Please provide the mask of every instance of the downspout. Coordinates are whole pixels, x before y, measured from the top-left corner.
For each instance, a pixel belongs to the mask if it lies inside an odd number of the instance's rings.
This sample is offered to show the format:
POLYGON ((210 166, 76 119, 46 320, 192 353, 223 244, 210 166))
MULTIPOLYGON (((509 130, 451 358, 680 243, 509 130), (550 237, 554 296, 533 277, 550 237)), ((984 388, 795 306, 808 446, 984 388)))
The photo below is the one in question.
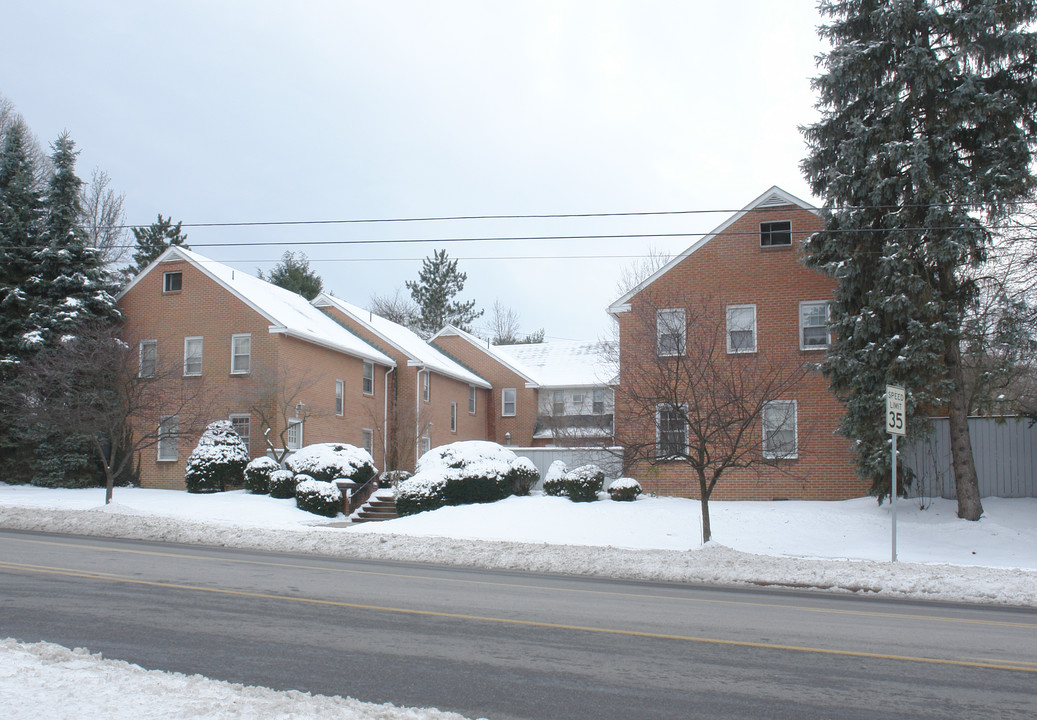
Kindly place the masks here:
POLYGON ((416 384, 415 429, 416 433, 415 437, 416 441, 415 448, 415 470, 417 462, 421 454, 421 442, 420 419, 421 400, 423 390, 421 373, 425 370, 424 366, 420 366, 417 371, 416 380, 416 384))
POLYGON ((396 368, 389 367, 384 374, 383 431, 383 455, 382 464, 384 469, 387 470, 391 468, 384 468, 387 463, 388 457, 388 436, 389 426, 388 419, 389 391, 389 377, 396 368))

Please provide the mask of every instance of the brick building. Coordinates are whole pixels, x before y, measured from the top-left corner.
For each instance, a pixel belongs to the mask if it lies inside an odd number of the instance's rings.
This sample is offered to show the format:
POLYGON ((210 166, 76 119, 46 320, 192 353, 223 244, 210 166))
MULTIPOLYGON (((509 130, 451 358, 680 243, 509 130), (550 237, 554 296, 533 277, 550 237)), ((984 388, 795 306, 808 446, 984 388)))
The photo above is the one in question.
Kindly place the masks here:
POLYGON ((452 359, 409 329, 323 292, 312 302, 364 340, 393 359, 397 366, 385 376, 386 424, 382 436, 387 448, 387 469, 413 470, 416 459, 432 447, 465 440, 486 440, 488 431, 491 387, 489 382, 452 359))
POLYGON ((370 449, 379 468, 385 468, 385 448, 375 441, 385 422, 385 377, 396 371, 395 361, 298 295, 175 245, 164 252, 122 290, 117 299, 126 321, 124 340, 140 349, 140 374, 168 392, 170 410, 148 420, 164 434, 158 445, 141 452, 140 481, 146 487, 183 489, 185 464, 203 428, 179 414, 188 411, 204 423, 228 418, 248 444, 251 457, 267 454, 266 437, 280 448, 282 438, 289 449, 318 442, 340 441, 370 449), (177 397, 189 397, 190 405, 175 402, 177 397))
POLYGON ((627 468, 650 493, 697 497, 699 485, 693 470, 675 456, 687 450, 692 429, 676 409, 701 401, 688 397, 695 389, 646 409, 631 400, 639 386, 705 349, 700 345, 715 337, 711 358, 732 374, 752 363, 810 369, 766 405, 749 431, 755 447, 769 462, 750 469, 728 469, 714 491, 713 499, 843 499, 865 495, 867 484, 856 477, 848 441, 836 432, 844 409, 828 391, 826 380, 816 368, 830 343, 826 318, 836 281, 802 265, 800 242, 823 226, 815 208, 774 186, 627 293, 608 308, 619 323, 620 370, 616 404, 617 443, 655 448, 627 468), (711 323, 717 330, 713 336, 700 330, 711 323))

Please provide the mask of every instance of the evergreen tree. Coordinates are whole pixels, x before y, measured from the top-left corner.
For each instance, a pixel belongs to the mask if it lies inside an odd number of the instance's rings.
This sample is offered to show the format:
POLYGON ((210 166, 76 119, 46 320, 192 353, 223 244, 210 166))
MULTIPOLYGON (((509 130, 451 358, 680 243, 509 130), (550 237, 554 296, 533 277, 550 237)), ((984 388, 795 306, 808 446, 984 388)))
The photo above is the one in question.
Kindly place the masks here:
POLYGON ((35 269, 33 257, 40 244, 44 218, 43 200, 36 181, 37 171, 29 149, 28 130, 21 121, 14 121, 6 132, 0 157, 0 381, 6 378, 8 369, 17 362, 22 355, 21 338, 27 329, 30 306, 26 291, 35 269))
POLYGON ((453 299, 463 290, 468 275, 457 270, 457 260, 450 260, 445 250, 435 251, 431 258, 424 258, 418 281, 407 281, 406 286, 419 309, 420 317, 418 324, 418 332, 428 338, 449 323, 465 331, 471 331, 470 323, 483 314, 481 310, 475 311, 475 300, 461 302, 453 299))
POLYGON ((319 275, 310 269, 308 257, 304 254, 287 251, 283 255, 280 263, 273 268, 268 276, 264 277, 262 271, 258 271, 259 278, 266 280, 278 286, 296 293, 311 301, 323 290, 323 282, 319 275))
POLYGON ((190 249, 185 243, 187 235, 182 232, 182 221, 172 224, 171 218, 165 218, 159 213, 156 222, 147 227, 136 227, 132 230, 136 243, 136 249, 133 255, 133 265, 127 269, 127 276, 132 277, 141 272, 170 246, 177 245, 190 249))
POLYGON ((998 222, 1013 202, 1026 197, 1035 184, 1031 169, 1037 120, 1037 40, 1029 29, 1037 18, 1037 4, 1031 0, 823 0, 819 9, 832 20, 819 31, 833 46, 820 60, 824 73, 814 80, 821 120, 803 131, 810 151, 802 166, 813 191, 824 198, 825 229, 805 242, 807 263, 840 280, 832 308, 833 342, 823 368, 833 391, 848 408, 841 431, 856 442, 858 472, 873 482, 873 492, 881 497, 889 492, 889 446, 883 420, 885 384, 902 384, 908 389, 908 431, 923 432, 926 412, 944 407, 950 416, 952 456, 960 517, 977 520, 982 512, 967 425, 968 406, 961 361, 962 323, 977 294, 967 271, 984 260, 990 237, 983 221, 998 222))

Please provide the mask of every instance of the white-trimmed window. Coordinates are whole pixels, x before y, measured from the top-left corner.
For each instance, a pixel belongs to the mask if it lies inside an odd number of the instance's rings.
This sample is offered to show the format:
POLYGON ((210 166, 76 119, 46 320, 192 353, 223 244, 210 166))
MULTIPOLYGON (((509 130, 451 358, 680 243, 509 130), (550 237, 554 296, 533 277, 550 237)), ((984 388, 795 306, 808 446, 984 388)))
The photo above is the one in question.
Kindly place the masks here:
POLYGON ((373 445, 374 435, 372 429, 364 428, 361 432, 361 447, 369 453, 373 453, 373 445))
POLYGON ((574 391, 572 394, 572 403, 577 410, 581 410, 585 400, 585 393, 581 391, 574 391))
POLYGON ((797 457, 797 402, 793 400, 767 402, 763 408, 763 454, 766 459, 793 459, 797 457))
POLYGON ((791 225, 791 221, 774 221, 760 223, 760 241, 761 247, 790 246, 792 241, 791 225))
POLYGON ((431 448, 431 441, 430 436, 426 434, 420 438, 420 449, 422 455, 429 452, 431 448))
POLYGON ((370 361, 363 361, 362 392, 366 395, 374 395, 374 363, 370 361))
POLYGON ((157 460, 162 461, 176 461, 178 457, 179 420, 177 415, 168 415, 159 417, 157 452, 157 460))
POLYGON ((234 334, 232 337, 232 351, 231 374, 247 374, 250 372, 251 348, 251 334, 234 334))
POLYGON ((815 301, 813 302, 800 302, 799 307, 799 321, 800 349, 808 350, 827 349, 831 340, 829 326, 829 303, 825 301, 815 301))
POLYGON ((303 446, 303 420, 299 419, 289 419, 287 432, 285 438, 287 449, 292 450, 300 450, 303 446))
POLYGON ((664 309, 657 311, 657 349, 659 357, 681 355, 685 352, 687 330, 685 309, 664 309))
POLYGON ((561 416, 565 414, 565 408, 564 391, 560 390, 554 390, 552 394, 552 416, 561 416))
POLYGON ((509 417, 516 415, 517 396, 515 388, 504 388, 502 391, 502 397, 501 412, 502 416, 509 417))
POLYGON ((182 290, 182 272, 177 271, 175 272, 166 272, 163 276, 163 292, 167 293, 178 292, 182 290))
POLYGON ((687 454, 688 439, 687 435, 686 410, 685 406, 678 406, 667 404, 657 406, 656 420, 657 440, 656 454, 658 458, 680 457, 687 454))
POLYGON ((140 358, 139 363, 139 377, 144 378, 151 378, 155 377, 157 370, 157 339, 141 340, 139 351, 140 358))
POLYGON ((250 449, 251 433, 251 423, 250 414, 246 413, 234 413, 229 415, 229 419, 235 432, 237 433, 246 447, 250 449))
POLYGON ((425 402, 430 401, 430 372, 426 370, 422 372, 422 397, 425 402))
POLYGON ((198 376, 202 374, 203 347, 203 337, 186 337, 184 343, 184 376, 198 376))
POLYGON ((451 402, 450 411, 450 428, 451 432, 456 433, 457 431, 457 402, 451 402))
POLYGON ((595 414, 603 414, 605 410, 605 390, 600 388, 592 390, 592 399, 593 405, 592 412, 595 414))
POLYGON ((756 305, 729 305, 726 309, 726 340, 728 353, 749 353, 756 352, 757 347, 756 334, 756 305))
POLYGON ((336 379, 335 384, 335 414, 341 417, 344 413, 344 380, 340 379, 336 379))
POLYGON ((477 390, 474 385, 469 385, 468 406, 468 410, 469 414, 476 414, 477 406, 476 408, 477 390))

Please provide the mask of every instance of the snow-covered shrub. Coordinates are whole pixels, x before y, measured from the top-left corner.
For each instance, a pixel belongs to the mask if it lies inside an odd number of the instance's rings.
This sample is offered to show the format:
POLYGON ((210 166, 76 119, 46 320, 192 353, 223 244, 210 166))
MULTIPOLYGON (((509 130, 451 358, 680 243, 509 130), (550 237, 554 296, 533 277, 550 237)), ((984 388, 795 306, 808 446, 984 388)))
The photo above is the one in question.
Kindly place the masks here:
POLYGON ((228 486, 239 485, 244 481, 243 471, 249 460, 248 450, 233 428, 231 421, 215 421, 208 426, 188 460, 185 476, 185 484, 188 492, 199 493, 222 491, 228 486))
POLYGON ((535 485, 540 481, 540 475, 538 470, 531 460, 525 457, 518 457, 509 470, 509 476, 511 483, 511 491, 514 495, 521 496, 527 496, 535 485))
POLYGON ((550 466, 544 478, 543 487, 546 494, 554 496, 561 496, 565 494, 565 478, 568 473, 568 468, 564 461, 558 460, 554 460, 550 466))
POLYGON ((270 475, 274 472, 281 469, 279 464, 271 458, 264 456, 260 456, 249 462, 244 471, 245 484, 245 488, 254 494, 265 494, 269 493, 269 485, 270 475))
POLYGON ((416 475, 398 484, 396 493, 398 514, 410 514, 443 506, 496 501, 508 496, 512 489, 511 469, 518 456, 496 443, 481 441, 463 441, 435 448, 426 453, 418 460, 416 475))
POLYGON ((297 474, 306 474, 318 480, 329 482, 342 478, 351 480, 360 485, 367 483, 377 472, 372 456, 365 450, 346 443, 320 443, 307 446, 292 454, 285 462, 286 468, 297 474))
POLYGON ((298 508, 316 514, 328 517, 335 517, 343 508, 343 495, 335 483, 316 480, 300 474, 297 478, 304 478, 296 485, 295 492, 296 504, 298 508))
POLYGON ((638 482, 631 478, 619 478, 610 484, 607 491, 611 499, 618 501, 634 501, 642 492, 642 488, 638 482))
POLYGON ((395 489, 395 498, 397 514, 401 517, 439 508, 447 505, 445 494, 446 478, 431 472, 429 473, 419 473, 398 483, 395 489))
POLYGON ((578 502, 594 501, 598 499, 598 494, 602 489, 604 481, 604 471, 596 465, 589 464, 577 468, 569 472, 565 477, 565 491, 571 501, 578 502))
POLYGON ((290 470, 276 470, 269 476, 269 492, 272 498, 285 499, 294 497, 297 483, 296 476, 290 470))

